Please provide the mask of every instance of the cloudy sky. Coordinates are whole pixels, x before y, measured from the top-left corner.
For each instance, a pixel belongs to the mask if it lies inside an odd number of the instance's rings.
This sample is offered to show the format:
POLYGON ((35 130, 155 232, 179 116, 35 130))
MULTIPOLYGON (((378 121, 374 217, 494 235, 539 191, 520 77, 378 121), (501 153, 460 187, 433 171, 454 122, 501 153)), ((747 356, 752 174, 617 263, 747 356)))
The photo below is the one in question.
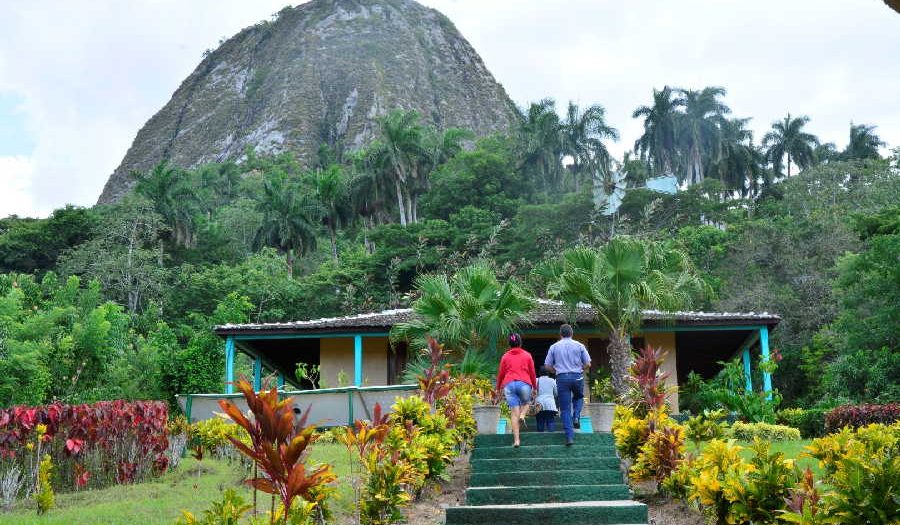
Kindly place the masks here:
MULTIPOLYGON (((850 121, 878 125, 878 133, 892 146, 900 146, 900 16, 878 0, 757 0, 750 2, 711 0, 640 0, 628 3, 610 0, 424 0, 450 17, 518 104, 549 96, 582 104, 600 103, 607 107, 609 122, 621 131, 622 141, 612 149, 618 154, 630 148, 640 131, 640 123, 629 116, 635 107, 648 102, 652 89, 666 84, 685 87, 724 86, 729 90, 726 101, 737 116, 751 117, 757 138, 788 111, 811 116, 810 131, 842 148, 846 144, 850 121)), ((281 9, 286 0, 130 0, 30 1, 0 0, 4 16, 0 20, 0 217, 11 214, 44 216, 64 204, 90 205, 95 202, 107 177, 117 166, 141 125, 163 106, 182 80, 195 68, 206 48, 281 9)))

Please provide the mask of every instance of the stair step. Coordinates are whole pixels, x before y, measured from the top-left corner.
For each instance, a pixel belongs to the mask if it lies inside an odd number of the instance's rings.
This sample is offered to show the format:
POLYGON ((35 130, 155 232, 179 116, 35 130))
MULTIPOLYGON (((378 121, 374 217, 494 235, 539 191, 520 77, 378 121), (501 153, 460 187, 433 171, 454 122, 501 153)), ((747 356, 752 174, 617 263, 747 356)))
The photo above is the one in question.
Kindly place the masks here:
POLYGON ((466 525, 499 524, 511 525, 540 523, 544 525, 610 525, 631 523, 635 524, 648 523, 647 505, 628 500, 612 500, 610 501, 592 501, 557 503, 545 503, 529 505, 491 505, 447 507, 446 512, 446 525, 466 525))
MULTIPOLYGON (((565 443, 565 434, 561 432, 524 432, 519 435, 522 446, 557 445, 565 443)), ((475 447, 509 447, 512 443, 512 434, 482 434, 475 437, 475 447)), ((614 446, 614 439, 611 433, 580 433, 576 434, 574 439, 576 445, 584 444, 614 446)))
MULTIPOLYGON (((631 497, 628 487, 623 484, 612 484, 610 485, 555 485, 551 486, 543 485, 511 487, 475 487, 466 489, 466 501, 468 505, 524 504, 587 501, 624 500, 631 497)), ((543 482, 538 475, 535 482, 543 482)))
MULTIPOLYGON (((624 483, 623 473, 616 467, 615 469, 571 470, 558 470, 539 473, 540 484, 548 485, 596 485, 619 484, 624 483)), ((501 486, 512 487, 534 485, 537 474, 533 472, 524 471, 486 472, 472 472, 469 479, 469 487, 501 486)))
POLYGON ((528 445, 514 448, 510 445, 503 447, 476 447, 472 453, 471 459, 494 459, 547 457, 545 458, 582 457, 600 458, 605 457, 616 457, 616 451, 615 447, 603 445, 579 444, 568 447, 561 444, 554 445, 528 445))
POLYGON ((541 473, 549 471, 566 470, 589 470, 618 469, 620 464, 619 459, 615 457, 554 457, 552 458, 519 458, 497 459, 474 459, 470 461, 472 472, 494 472, 531 471, 535 473, 541 473))

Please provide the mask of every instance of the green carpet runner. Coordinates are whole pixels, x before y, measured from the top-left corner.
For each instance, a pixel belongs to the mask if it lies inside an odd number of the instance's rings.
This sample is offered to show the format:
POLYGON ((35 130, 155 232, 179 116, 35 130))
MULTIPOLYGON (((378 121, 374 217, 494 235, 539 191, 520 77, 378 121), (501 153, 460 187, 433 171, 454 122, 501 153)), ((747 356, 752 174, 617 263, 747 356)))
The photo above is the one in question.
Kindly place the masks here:
POLYGON ((471 458, 471 472, 465 506, 449 507, 446 512, 446 525, 504 524, 511 525, 645 525, 648 519, 646 505, 633 501, 620 469, 611 433, 578 433, 572 447, 564 446, 565 439, 562 433, 523 432, 521 436, 521 447, 516 449, 511 446, 513 436, 506 434, 477 436, 471 458))

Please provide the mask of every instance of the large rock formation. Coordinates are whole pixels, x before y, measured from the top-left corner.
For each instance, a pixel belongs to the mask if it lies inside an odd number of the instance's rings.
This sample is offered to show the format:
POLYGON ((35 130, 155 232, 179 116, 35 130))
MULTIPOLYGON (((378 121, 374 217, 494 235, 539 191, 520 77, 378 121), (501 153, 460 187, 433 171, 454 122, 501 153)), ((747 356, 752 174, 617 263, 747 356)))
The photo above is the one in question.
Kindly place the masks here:
POLYGON ((294 151, 302 161, 313 158, 322 142, 354 149, 375 137, 378 116, 396 108, 415 109, 437 127, 466 127, 480 134, 505 130, 515 120, 515 109, 502 86, 496 82, 476 52, 443 14, 410 0, 316 0, 282 11, 275 21, 260 23, 241 31, 205 57, 193 73, 182 83, 169 102, 141 128, 122 162, 107 182, 98 202, 113 203, 133 187, 132 170, 146 171, 165 158, 176 166, 191 167, 207 162, 241 158, 249 145, 259 152, 294 151))

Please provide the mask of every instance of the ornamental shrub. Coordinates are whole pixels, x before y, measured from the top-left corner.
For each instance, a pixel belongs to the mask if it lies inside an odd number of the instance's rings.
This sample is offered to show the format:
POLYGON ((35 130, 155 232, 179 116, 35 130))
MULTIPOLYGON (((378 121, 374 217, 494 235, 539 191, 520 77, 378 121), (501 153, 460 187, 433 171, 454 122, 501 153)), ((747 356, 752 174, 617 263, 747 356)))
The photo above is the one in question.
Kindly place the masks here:
POLYGON ((687 438, 697 445, 700 442, 723 438, 728 428, 728 424, 723 421, 726 415, 724 410, 705 410, 700 414, 689 418, 685 423, 687 438))
POLYGON ((777 441, 800 440, 802 435, 798 429, 789 427, 782 425, 762 423, 748 423, 736 422, 729 431, 732 438, 744 441, 751 441, 757 438, 769 441, 777 441))
POLYGON ((875 423, 885 424, 889 425, 900 420, 900 403, 881 405, 870 404, 854 405, 845 405, 837 407, 828 412, 825 417, 825 429, 829 433, 839 430, 847 426, 855 428, 875 423))
POLYGON ((662 482, 666 478, 675 470, 684 459, 685 445, 685 432, 683 426, 673 423, 653 432, 642 446, 635 462, 630 471, 630 478, 636 481, 643 481, 652 478, 658 482, 662 482))
POLYGON ((52 470, 53 466, 50 454, 45 454, 41 460, 38 471, 38 476, 37 489, 35 495, 35 501, 37 505, 37 514, 44 514, 55 506, 55 495, 50 480, 52 470))
POLYGON ((624 405, 616 405, 614 412, 614 417, 612 425, 612 432, 614 436, 617 450, 623 458, 635 459, 639 453, 640 449, 646 441, 650 434, 649 423, 647 419, 636 416, 633 409, 624 405))
POLYGON ((803 438, 815 438, 825 435, 825 415, 829 410, 815 408, 813 409, 792 408, 780 410, 776 414, 776 423, 799 429, 803 438))

